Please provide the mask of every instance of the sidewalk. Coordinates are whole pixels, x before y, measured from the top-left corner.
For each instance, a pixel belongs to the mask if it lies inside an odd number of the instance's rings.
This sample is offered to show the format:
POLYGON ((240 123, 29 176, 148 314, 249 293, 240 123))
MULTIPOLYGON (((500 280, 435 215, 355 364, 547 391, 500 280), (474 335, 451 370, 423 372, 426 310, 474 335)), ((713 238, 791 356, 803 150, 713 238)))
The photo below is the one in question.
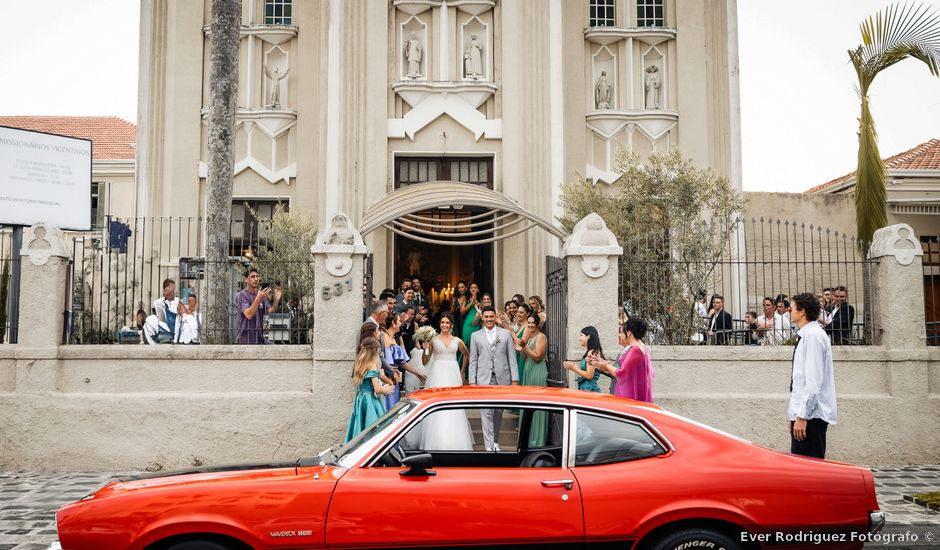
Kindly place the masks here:
MULTIPOLYGON (((10 473, 0 473, 0 550, 46 550, 48 544, 56 538, 54 513, 63 504, 77 500, 103 485, 116 474, 84 473, 45 474, 29 472, 10 473)), ((920 534, 920 542, 913 544, 895 544, 869 543, 865 547, 898 549, 903 548, 940 548, 940 543, 936 539, 931 543, 924 541, 923 533, 930 532, 935 536, 940 536, 940 514, 903 500, 903 495, 940 489, 940 465, 924 465, 915 467, 873 468, 880 507, 887 515, 886 532, 903 534, 908 531, 920 534)))

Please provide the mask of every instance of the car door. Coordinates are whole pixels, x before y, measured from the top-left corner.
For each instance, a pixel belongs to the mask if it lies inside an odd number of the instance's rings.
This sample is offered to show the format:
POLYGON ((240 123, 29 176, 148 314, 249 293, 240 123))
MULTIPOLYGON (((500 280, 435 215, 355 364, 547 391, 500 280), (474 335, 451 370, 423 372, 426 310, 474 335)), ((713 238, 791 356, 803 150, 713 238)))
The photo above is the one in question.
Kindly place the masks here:
POLYGON ((613 541, 632 542, 635 538, 636 527, 650 512, 668 503, 670 499, 682 495, 670 493, 675 476, 667 457, 671 456, 664 441, 660 441, 641 421, 599 412, 576 410, 572 412, 571 427, 573 448, 570 452, 569 463, 582 491, 585 520, 585 535, 587 542, 613 541))
MULTIPOLYGON (((565 464, 564 428, 568 424, 565 410, 543 411, 561 428, 554 431, 558 440, 557 455, 550 441, 539 448, 528 449, 528 430, 533 421, 519 422, 518 407, 504 408, 504 428, 500 433, 500 452, 484 451, 478 430, 481 422, 479 405, 456 408, 450 406, 446 411, 464 410, 476 434, 472 449, 429 449, 439 465, 433 465, 434 475, 412 477, 404 474, 408 468, 382 465, 385 454, 368 459, 365 465, 350 469, 338 483, 328 512, 326 542, 330 548, 388 546, 529 543, 551 542, 576 544, 583 541, 583 519, 579 484, 565 464), (529 467, 541 457, 551 463, 551 467, 529 467), (519 428, 525 425, 525 436, 519 428)), ((421 440, 412 430, 391 447, 411 456, 422 453, 421 440)), ((434 409, 414 429, 427 425, 434 409)))

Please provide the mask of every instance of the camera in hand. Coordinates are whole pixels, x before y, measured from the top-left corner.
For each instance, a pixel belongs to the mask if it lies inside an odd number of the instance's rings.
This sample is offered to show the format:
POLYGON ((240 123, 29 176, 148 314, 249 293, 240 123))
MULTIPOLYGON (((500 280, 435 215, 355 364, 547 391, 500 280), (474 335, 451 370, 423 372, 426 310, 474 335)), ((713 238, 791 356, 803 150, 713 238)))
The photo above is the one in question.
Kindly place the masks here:
POLYGON ((269 288, 271 283, 265 282, 261 284, 261 290, 265 290, 269 288))

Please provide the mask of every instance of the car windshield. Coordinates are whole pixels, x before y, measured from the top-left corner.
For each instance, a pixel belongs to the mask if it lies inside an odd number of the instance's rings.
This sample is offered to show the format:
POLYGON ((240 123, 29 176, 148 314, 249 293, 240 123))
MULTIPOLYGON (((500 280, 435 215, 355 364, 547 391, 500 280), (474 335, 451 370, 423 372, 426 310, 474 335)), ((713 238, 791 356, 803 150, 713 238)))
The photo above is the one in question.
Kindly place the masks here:
POLYGON ((417 406, 416 402, 406 399, 401 401, 375 422, 366 428, 355 437, 346 443, 327 452, 324 457, 325 462, 348 468, 354 466, 361 456, 361 452, 369 449, 374 441, 381 438, 397 425, 417 406))

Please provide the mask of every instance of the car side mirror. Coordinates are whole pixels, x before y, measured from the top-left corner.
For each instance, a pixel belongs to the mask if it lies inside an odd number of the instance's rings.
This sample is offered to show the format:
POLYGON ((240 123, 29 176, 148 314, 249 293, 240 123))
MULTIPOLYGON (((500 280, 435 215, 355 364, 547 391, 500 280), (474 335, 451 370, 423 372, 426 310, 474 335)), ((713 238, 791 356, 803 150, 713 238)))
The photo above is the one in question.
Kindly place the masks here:
POLYGON ((408 468, 400 471, 400 476, 405 477, 422 477, 435 476, 436 472, 431 469, 433 465, 432 460, 432 455, 428 453, 423 453, 404 458, 401 463, 408 468))

